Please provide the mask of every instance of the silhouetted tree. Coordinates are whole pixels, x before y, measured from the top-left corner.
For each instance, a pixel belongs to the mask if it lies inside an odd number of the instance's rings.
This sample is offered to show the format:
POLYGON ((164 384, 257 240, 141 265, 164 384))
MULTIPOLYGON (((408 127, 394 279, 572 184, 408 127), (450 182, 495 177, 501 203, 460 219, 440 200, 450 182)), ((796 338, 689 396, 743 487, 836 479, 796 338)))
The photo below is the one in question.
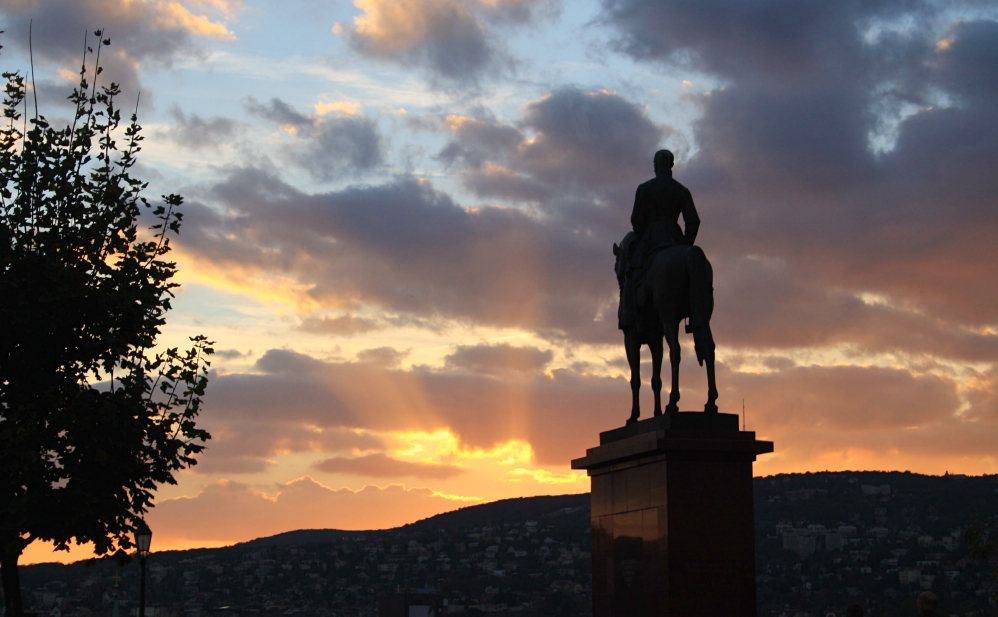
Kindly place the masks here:
POLYGON ((93 544, 97 554, 123 556, 132 546, 128 535, 152 503, 152 492, 160 483, 175 483, 173 472, 193 464, 209 435, 194 424, 207 383, 211 343, 202 336, 193 337, 190 351, 153 351, 170 304, 176 264, 163 259, 170 250, 169 236, 180 231, 182 197, 170 195, 153 208, 140 194, 147 185, 130 175, 142 139, 135 113, 124 127, 114 100, 120 89, 114 84, 97 89, 101 48, 111 43, 97 30, 96 52, 85 45, 79 85, 68 99, 77 107, 72 125, 55 130, 36 110, 28 114, 25 75, 5 73, 4 126, 0 127, 0 567, 8 616, 22 615, 17 562, 24 548, 34 540, 50 541, 63 550, 73 541, 93 544), (142 208, 149 208, 158 222, 147 232, 137 229, 142 208), (93 71, 87 71, 88 55, 94 56, 93 71))

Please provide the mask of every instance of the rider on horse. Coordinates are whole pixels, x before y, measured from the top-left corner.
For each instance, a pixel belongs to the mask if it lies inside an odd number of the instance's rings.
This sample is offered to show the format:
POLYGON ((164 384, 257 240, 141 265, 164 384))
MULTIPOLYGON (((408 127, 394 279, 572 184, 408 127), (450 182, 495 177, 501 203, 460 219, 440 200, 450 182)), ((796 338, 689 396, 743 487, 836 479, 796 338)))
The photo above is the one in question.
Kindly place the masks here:
POLYGON ((659 150, 654 156, 653 163, 656 177, 640 185, 637 190, 631 220, 634 233, 624 244, 626 271, 624 278, 619 315, 619 328, 633 327, 642 330, 638 309, 645 302, 644 274, 654 255, 663 249, 678 245, 692 245, 696 237, 700 222, 690 191, 671 176, 675 157, 670 150, 659 150), (679 227, 678 218, 681 213, 684 219, 685 233, 679 227))

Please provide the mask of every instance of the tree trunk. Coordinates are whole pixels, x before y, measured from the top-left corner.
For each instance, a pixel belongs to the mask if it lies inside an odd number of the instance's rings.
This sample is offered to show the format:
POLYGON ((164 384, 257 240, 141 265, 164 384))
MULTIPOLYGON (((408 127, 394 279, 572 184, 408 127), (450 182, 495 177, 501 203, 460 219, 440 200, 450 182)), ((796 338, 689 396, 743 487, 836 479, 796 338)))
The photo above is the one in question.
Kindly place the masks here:
POLYGON ((5 617, 23 617, 23 609, 17 562, 21 554, 20 543, 20 537, 12 542, 7 542, 0 545, 0 576, 2 580, 6 611, 5 617))

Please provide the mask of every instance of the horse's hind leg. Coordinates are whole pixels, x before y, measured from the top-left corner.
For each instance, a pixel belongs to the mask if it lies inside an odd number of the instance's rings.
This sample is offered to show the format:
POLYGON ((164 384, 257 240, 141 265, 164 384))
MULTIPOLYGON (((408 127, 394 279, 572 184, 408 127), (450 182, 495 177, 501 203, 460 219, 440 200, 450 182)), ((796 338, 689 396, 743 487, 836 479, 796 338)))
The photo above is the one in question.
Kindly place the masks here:
POLYGON ((678 402, 680 398, 679 385, 679 368, 681 357, 681 350, 678 333, 679 322, 670 320, 667 324, 663 321, 665 340, 669 347, 672 381, 671 390, 668 404, 665 409, 666 412, 678 412, 678 402))
POLYGON ((652 375, 651 384, 654 395, 654 416, 662 415, 661 396, 662 382, 661 371, 663 360, 663 343, 661 337, 652 337, 652 341, 648 343, 652 357, 652 375))
POLYGON ((625 350, 627 358, 631 371, 631 377, 630 382, 632 393, 632 406, 631 415, 627 422, 629 424, 636 422, 640 416, 639 395, 639 391, 641 383, 640 374, 640 341, 635 334, 625 331, 625 350))
POLYGON ((716 385, 715 374, 715 355, 714 344, 709 326, 706 326, 703 332, 694 334, 702 337, 701 341, 698 342, 703 350, 702 352, 703 359, 706 366, 708 382, 708 400, 705 406, 705 412, 717 413, 718 409, 716 402, 719 395, 716 385))

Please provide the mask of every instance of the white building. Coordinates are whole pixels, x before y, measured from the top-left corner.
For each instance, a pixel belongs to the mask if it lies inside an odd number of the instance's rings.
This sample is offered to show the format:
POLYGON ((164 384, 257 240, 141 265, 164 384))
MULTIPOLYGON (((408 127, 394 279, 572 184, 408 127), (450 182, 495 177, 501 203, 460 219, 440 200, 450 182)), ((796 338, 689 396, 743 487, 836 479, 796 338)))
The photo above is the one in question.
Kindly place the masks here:
POLYGON ((921 577, 921 570, 914 568, 901 568, 899 571, 899 580, 901 584, 906 585, 919 582, 921 577))
POLYGON ((872 485, 862 485, 861 490, 864 495, 891 495, 891 487, 889 484, 879 485, 880 486, 872 485))

